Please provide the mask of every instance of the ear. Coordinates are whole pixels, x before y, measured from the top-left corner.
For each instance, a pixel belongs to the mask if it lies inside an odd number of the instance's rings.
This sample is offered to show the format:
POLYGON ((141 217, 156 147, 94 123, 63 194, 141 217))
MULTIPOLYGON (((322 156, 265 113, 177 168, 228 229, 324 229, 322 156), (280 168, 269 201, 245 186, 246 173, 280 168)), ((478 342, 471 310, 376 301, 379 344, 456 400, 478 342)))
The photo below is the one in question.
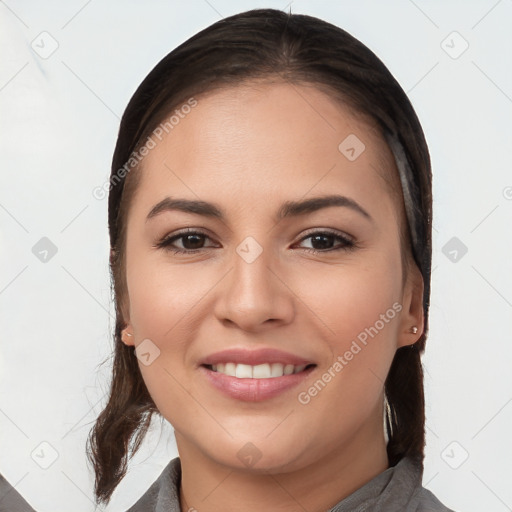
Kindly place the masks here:
POLYGON ((126 326, 121 332, 121 339, 124 344, 128 346, 135 346, 133 334, 133 329, 130 322, 128 322, 126 326))
POLYGON ((125 326, 121 332, 121 339, 124 344, 128 346, 135 346, 134 340, 133 327, 131 323, 130 317, 129 306, 126 301, 121 300, 119 306, 121 317, 123 321, 125 326))
MULTIPOLYGON (((129 305, 127 300, 121 299, 118 304, 118 307, 121 313, 121 316, 124 321, 125 325, 121 332, 121 340, 125 345, 130 346, 134 346, 135 344, 133 338, 133 330, 132 326, 130 322, 129 311, 129 305)), ((117 256, 117 252, 111 247, 110 252, 110 262, 111 268, 114 268, 115 260, 117 256)))
POLYGON ((424 327, 424 319, 423 300, 424 284, 422 275, 419 269, 414 262, 411 262, 404 290, 402 305, 403 306, 397 342, 397 348, 413 344, 421 337, 424 327), (413 327, 417 327, 417 332, 413 333, 413 327))

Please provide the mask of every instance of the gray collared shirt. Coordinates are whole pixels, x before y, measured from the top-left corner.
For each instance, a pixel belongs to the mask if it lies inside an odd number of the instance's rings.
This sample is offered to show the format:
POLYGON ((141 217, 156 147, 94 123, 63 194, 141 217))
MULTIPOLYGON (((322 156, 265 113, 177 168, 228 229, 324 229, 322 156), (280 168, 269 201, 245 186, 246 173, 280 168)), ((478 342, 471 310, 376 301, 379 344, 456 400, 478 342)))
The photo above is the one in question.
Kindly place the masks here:
MULTIPOLYGON (((387 469, 335 505, 327 512, 455 512, 442 504, 433 493, 422 486, 422 472, 420 464, 412 458, 406 457, 394 466, 387 469)), ((126 512, 188 512, 180 510, 179 489, 181 477, 181 465, 179 457, 173 458, 147 492, 126 512)))

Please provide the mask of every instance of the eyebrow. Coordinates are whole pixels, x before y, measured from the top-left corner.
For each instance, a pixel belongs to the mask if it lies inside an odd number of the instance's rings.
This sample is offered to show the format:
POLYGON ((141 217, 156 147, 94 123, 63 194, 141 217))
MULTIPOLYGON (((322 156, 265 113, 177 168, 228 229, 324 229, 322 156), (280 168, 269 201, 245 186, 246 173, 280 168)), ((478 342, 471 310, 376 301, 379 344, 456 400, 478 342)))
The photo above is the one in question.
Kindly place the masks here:
MULTIPOLYGON (((324 208, 336 206, 349 208, 357 212, 366 218, 373 221, 369 213, 364 209, 354 200, 348 197, 340 195, 327 195, 299 201, 288 201, 282 204, 277 213, 276 218, 277 221, 287 218, 303 215, 317 211, 324 208)), ((200 215, 225 221, 226 217, 221 208, 213 203, 197 200, 191 200, 187 199, 166 197, 154 206, 147 215, 146 222, 159 214, 169 211, 180 211, 200 215)))

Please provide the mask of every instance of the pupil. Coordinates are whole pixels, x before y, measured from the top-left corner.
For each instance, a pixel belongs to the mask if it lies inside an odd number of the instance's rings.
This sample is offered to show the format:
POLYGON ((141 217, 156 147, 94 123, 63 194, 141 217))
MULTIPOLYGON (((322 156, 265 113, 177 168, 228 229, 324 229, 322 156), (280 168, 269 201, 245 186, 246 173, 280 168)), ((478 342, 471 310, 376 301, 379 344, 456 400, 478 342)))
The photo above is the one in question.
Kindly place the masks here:
POLYGON ((193 249, 200 248, 200 245, 202 236, 200 235, 186 235, 184 243, 184 246, 189 249, 193 249), (195 245, 194 246, 194 242, 192 242, 192 247, 186 247, 188 244, 186 242, 190 241, 191 237, 193 239, 195 238, 196 243, 199 242, 199 247, 195 245))
MULTIPOLYGON (((314 241, 319 239, 323 239, 325 243, 326 238, 327 240, 331 237, 324 235, 317 235, 312 238, 313 244, 315 246, 314 241)), ((328 242, 323 244, 322 243, 320 243, 320 247, 315 247, 315 248, 319 249, 318 248, 322 249, 329 248, 329 244, 330 245, 328 242), (323 248, 322 246, 323 245, 323 248)))

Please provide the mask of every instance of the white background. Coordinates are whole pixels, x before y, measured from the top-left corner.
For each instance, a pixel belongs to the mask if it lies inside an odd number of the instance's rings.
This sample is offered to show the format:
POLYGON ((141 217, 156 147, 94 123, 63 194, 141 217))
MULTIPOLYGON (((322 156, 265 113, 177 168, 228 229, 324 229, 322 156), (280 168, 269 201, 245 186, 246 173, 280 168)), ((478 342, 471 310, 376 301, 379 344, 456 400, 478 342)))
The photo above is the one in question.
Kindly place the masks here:
MULTIPOLYGON (((94 199, 92 189, 107 180, 120 117, 136 87, 159 60, 188 37, 225 16, 256 7, 273 7, 318 16, 347 30, 374 51, 390 69, 409 96, 422 123, 430 147, 434 174, 434 243, 430 331, 425 358, 427 405, 427 444, 424 482, 448 507, 465 512, 512 510, 512 427, 512 268, 512 127, 512 1, 298 1, 255 1, 201 0, 148 2, 83 0, 43 2, 6 0, 0 4, 2 62, 0 68, 0 103, 2 127, 0 142, 0 315, 1 335, 0 370, 0 471, 37 511, 94 511, 92 499, 93 476, 85 462, 85 438, 103 404, 111 366, 99 364, 110 354, 113 320, 108 269, 107 201, 94 199), (50 238, 58 252, 44 264, 31 250, 42 237, 50 238), (442 252, 451 237, 457 237, 469 250, 454 262, 442 252), (30 454, 51 457, 52 449, 39 443, 48 442, 59 455, 49 469, 42 469, 30 454), (49 49, 53 38, 59 46, 46 60, 32 49, 31 43, 42 45, 49 49), (452 58, 463 49, 466 40, 470 47, 457 58, 452 58)), ((170 425, 157 421, 107 511, 123 511, 136 501, 177 453, 170 425)))

